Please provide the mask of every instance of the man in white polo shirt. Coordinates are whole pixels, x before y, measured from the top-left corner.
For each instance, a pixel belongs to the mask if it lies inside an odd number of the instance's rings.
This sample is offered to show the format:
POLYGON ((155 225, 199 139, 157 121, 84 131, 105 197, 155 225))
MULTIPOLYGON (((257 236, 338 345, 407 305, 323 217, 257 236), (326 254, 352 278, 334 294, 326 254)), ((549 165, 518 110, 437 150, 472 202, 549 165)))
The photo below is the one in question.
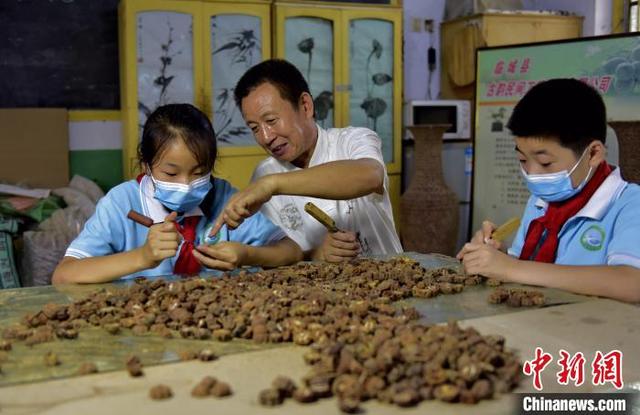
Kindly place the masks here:
POLYGON ((258 64, 245 73, 235 88, 235 99, 256 140, 271 156, 260 163, 254 172, 251 185, 231 198, 218 218, 214 232, 225 223, 232 229, 259 210, 282 229, 303 248, 308 259, 336 262, 348 260, 360 254, 390 254, 402 252, 402 248, 395 229, 388 190, 388 180, 381 150, 381 142, 376 133, 368 129, 351 127, 325 130, 316 124, 314 117, 314 104, 307 82, 295 66, 283 60, 272 59, 258 64), (313 202, 335 220, 340 232, 330 233, 303 210, 307 201, 313 202))

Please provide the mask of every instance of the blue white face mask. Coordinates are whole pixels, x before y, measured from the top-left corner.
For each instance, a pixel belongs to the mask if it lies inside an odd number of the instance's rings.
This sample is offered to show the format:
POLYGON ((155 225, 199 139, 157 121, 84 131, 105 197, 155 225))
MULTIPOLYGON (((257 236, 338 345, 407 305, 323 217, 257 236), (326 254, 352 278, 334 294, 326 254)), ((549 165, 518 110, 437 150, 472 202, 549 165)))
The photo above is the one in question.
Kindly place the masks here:
POLYGON ((199 178, 188 184, 166 182, 157 180, 151 175, 152 180, 155 186, 154 197, 170 210, 180 212, 188 212, 200 205, 212 187, 209 173, 207 175, 199 178))
POLYGON ((591 176, 592 168, 591 166, 588 173, 582 182, 575 188, 572 186, 571 175, 577 167, 587 152, 587 148, 570 171, 564 170, 556 173, 540 174, 527 174, 521 165, 520 168, 529 190, 533 195, 547 202, 554 202, 566 200, 572 197, 580 192, 586 184, 591 176))

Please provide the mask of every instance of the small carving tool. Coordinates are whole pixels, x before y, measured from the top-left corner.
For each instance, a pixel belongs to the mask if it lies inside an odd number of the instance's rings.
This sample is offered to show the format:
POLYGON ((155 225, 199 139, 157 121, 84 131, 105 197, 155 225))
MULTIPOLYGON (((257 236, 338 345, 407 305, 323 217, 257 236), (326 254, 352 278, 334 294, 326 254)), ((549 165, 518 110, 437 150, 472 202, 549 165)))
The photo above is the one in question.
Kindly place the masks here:
POLYGON ((336 225, 334 220, 317 206, 311 202, 307 202, 304 207, 305 211, 308 213, 326 227, 329 232, 334 233, 340 231, 340 230, 336 225))
POLYGON ((152 219, 133 210, 130 210, 127 215, 127 217, 137 223, 146 227, 151 227, 154 223, 152 219))
MULTIPOLYGON (((154 220, 134 210, 130 210, 127 215, 127 217, 137 223, 146 227, 150 227, 154 224, 154 220)), ((182 238, 182 226, 178 222, 174 222, 176 227, 182 238)))
POLYGON ((507 238, 514 232, 517 230, 520 225, 521 221, 519 217, 513 217, 493 231, 493 232, 490 238, 498 242, 502 242, 507 238))
MULTIPOLYGON (((326 227, 329 232, 333 233, 341 231, 336 225, 334 219, 333 219, 321 209, 311 202, 307 202, 304 207, 305 211, 308 213, 326 227)), ((356 232, 356 237, 357 241, 360 246, 360 249, 364 250, 367 248, 363 244, 360 238, 360 232, 356 232)))

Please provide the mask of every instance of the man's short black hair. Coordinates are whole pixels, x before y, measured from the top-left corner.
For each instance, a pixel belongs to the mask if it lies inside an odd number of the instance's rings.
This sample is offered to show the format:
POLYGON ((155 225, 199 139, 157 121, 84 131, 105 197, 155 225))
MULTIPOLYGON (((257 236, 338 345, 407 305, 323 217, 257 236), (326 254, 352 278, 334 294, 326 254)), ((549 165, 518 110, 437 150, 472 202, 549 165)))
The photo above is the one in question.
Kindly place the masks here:
POLYGON ((604 145, 606 138, 606 132, 607 126, 605 105, 600 95, 595 89, 583 82, 575 79, 552 79, 537 84, 517 103, 507 125, 515 137, 533 137, 557 139, 563 147, 573 150, 576 155, 580 155, 592 140, 600 140, 604 145))
POLYGON ((300 96, 305 92, 310 94, 309 86, 300 71, 292 64, 285 60, 279 59, 272 59, 261 62, 249 69, 240 79, 235 87, 234 96, 237 105, 240 109, 242 100, 250 94, 252 90, 267 82, 273 85, 279 92, 283 99, 290 102, 297 111, 300 96))

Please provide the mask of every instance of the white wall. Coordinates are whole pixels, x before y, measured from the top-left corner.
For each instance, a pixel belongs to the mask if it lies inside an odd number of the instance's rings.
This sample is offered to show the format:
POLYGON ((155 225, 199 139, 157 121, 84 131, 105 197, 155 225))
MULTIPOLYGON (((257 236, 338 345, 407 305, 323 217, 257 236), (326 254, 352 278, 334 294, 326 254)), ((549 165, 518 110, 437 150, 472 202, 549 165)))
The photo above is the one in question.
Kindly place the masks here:
POLYGON ((69 147, 70 151, 85 150, 117 150, 122 149, 123 138, 122 129, 122 123, 119 121, 69 121, 69 147))
POLYGON ((404 101, 427 99, 427 81, 428 77, 427 62, 427 51, 430 45, 436 49, 436 67, 432 75, 430 84, 431 88, 431 99, 437 99, 440 91, 440 27, 444 14, 445 0, 403 0, 404 12, 404 101), (425 31, 424 22, 427 18, 433 20, 433 34, 425 31), (419 31, 413 31, 413 22, 415 18, 420 22, 419 31))

